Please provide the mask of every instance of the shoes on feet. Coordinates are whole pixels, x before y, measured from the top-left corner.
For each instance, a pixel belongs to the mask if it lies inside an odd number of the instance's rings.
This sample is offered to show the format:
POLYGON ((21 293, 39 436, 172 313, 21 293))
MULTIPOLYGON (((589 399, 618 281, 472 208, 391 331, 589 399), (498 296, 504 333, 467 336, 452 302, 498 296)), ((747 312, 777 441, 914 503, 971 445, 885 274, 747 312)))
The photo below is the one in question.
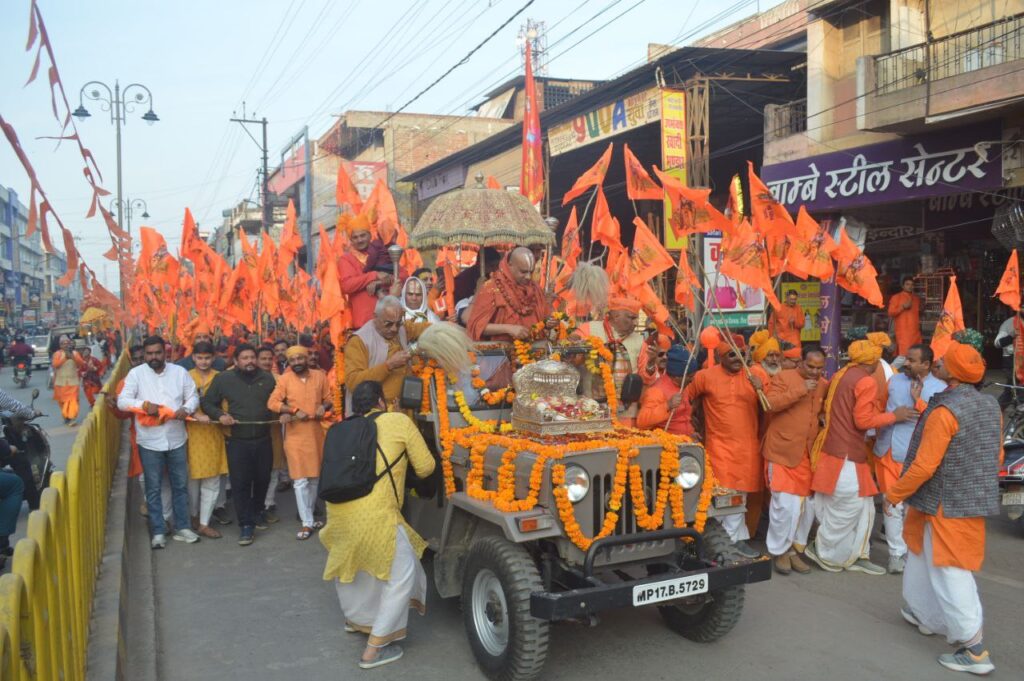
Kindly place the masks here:
POLYGON ((232 524, 232 520, 224 507, 214 508, 212 515, 218 524, 223 525, 228 525, 232 524))
POLYGON ((400 659, 403 655, 403 651, 401 647, 396 644, 392 643, 378 650, 377 657, 370 661, 360 659, 359 667, 363 669, 370 669, 391 663, 400 659))
POLYGON ((888 564, 888 574, 901 574, 904 572, 906 561, 905 555, 899 556, 890 557, 888 564))
POLYGON ((790 564, 793 570, 799 574, 807 574, 811 572, 811 567, 802 559, 800 555, 794 551, 790 551, 789 556, 790 564))
POLYGON ((789 554, 787 554, 775 557, 773 562, 775 571, 783 575, 789 575, 792 571, 792 566, 789 554))
POLYGON ((947 669, 981 675, 987 675, 995 669, 987 650, 982 650, 978 653, 972 652, 970 648, 962 647, 952 653, 942 655, 938 657, 938 662, 947 669))
POLYGON ((242 526, 238 543, 240 546, 248 546, 252 544, 254 540, 254 527, 250 526, 242 526))
POLYGON ((204 525, 200 525, 197 532, 200 536, 212 539, 218 539, 222 537, 222 534, 218 531, 208 526, 204 525))
POLYGON ((255 528, 261 530, 267 530, 269 527, 269 522, 266 516, 266 512, 261 512, 263 513, 258 514, 255 522, 255 528))
POLYGON ((166 547, 166 539, 164 534, 157 534, 152 537, 151 542, 151 548, 155 550, 158 549, 162 549, 166 547))
POLYGON ((148 519, 149 514, 147 505, 143 502, 140 506, 140 513, 143 517, 147 517, 148 519))
POLYGON ((286 491, 292 488, 292 482, 285 480, 286 481, 281 481, 277 484, 276 489, 276 493, 281 493, 286 491))
POLYGON ((184 542, 189 544, 198 542, 201 538, 192 530, 187 528, 176 531, 173 536, 173 540, 184 542))
POLYGON ((842 568, 836 567, 828 564, 815 553, 812 546, 808 545, 804 551, 804 555, 816 564, 822 569, 828 572, 837 573, 842 571, 842 568))
POLYGON ((928 636, 934 635, 935 632, 932 631, 920 623, 920 622, 909 608, 903 607, 900 611, 901 616, 909 623, 918 628, 919 632, 923 635, 928 636))
POLYGON ((886 574, 886 569, 874 563, 867 559, 861 558, 851 565, 846 567, 846 570, 856 572, 860 572, 871 575, 878 576, 886 574))
POLYGON ((733 547, 743 558, 752 559, 760 557, 761 553, 749 545, 750 544, 746 541, 741 540, 733 543, 733 547))
POLYGON ((280 519, 276 512, 276 505, 271 505, 266 508, 263 514, 263 516, 268 523, 273 524, 277 523, 280 519))

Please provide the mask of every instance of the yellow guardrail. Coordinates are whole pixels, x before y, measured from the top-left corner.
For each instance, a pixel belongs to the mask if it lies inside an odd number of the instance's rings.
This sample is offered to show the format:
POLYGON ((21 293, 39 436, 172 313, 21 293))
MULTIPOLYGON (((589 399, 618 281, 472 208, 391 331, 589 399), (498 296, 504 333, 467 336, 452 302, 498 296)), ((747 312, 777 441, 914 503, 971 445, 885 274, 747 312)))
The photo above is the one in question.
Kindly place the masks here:
MULTIPOLYGON (((107 406, 107 397, 101 393, 77 433, 65 471, 54 472, 49 487, 43 491, 39 509, 29 515, 26 536, 15 544, 11 572, 0 577, 0 681, 76 681, 85 679, 87 639, 96 578, 103 551, 107 505, 120 448, 121 423, 107 406)), ((130 368, 126 352, 117 363, 104 391, 108 395, 130 368)))

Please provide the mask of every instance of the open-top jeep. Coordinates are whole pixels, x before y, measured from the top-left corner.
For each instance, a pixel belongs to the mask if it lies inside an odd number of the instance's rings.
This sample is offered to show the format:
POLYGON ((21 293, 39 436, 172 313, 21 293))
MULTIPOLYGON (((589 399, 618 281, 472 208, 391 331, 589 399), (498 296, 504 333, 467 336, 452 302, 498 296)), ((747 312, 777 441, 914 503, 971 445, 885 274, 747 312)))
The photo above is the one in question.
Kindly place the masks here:
MULTIPOLYGON (((617 428, 588 433, 585 421, 553 420, 545 429, 518 418, 501 393, 476 392, 466 379, 451 387, 440 370, 429 370, 403 385, 402 407, 416 411, 419 428, 439 459, 436 491, 409 495, 404 512, 410 525, 427 540, 432 551, 434 583, 441 597, 461 597, 465 626, 476 660, 491 679, 514 680, 536 678, 545 662, 551 622, 574 620, 594 625, 600 612, 611 608, 656 606, 669 628, 694 641, 712 641, 731 631, 742 613, 745 584, 770 579, 770 561, 742 559, 716 518, 745 512, 744 494, 715 488, 702 446, 663 432, 617 428)), ((478 366, 487 375, 512 375, 507 351, 477 347, 478 366)), ((548 379, 564 383, 574 370, 553 358, 538 363, 534 375, 549 373, 548 379)), ((536 392, 516 398, 537 400, 536 392)))

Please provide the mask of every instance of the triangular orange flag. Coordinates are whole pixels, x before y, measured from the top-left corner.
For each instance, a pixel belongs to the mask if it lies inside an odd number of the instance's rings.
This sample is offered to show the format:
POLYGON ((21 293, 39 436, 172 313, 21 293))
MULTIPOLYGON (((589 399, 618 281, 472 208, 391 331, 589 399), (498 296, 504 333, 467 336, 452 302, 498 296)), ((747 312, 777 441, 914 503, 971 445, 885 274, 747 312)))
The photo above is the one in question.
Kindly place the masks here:
POLYGON ((953 334, 965 329, 961 300, 956 282, 956 276, 950 276, 950 284, 939 321, 936 325, 930 344, 936 359, 942 358, 953 340, 953 334))
POLYGON ((805 279, 810 275, 825 281, 833 277, 834 271, 832 255, 838 246, 826 229, 819 225, 807 212, 802 205, 799 210, 795 226, 796 233, 789 251, 789 271, 805 279))
POLYGON ((489 189, 503 189, 502 184, 498 181, 496 177, 492 175, 488 175, 486 181, 486 187, 489 189))
POLYGON ((774 287, 768 272, 768 264, 764 245, 758 234, 753 230, 748 222, 742 221, 734 234, 723 234, 721 264, 721 273, 737 281, 762 290, 770 304, 778 310, 782 306, 774 291, 774 287))
POLYGON ((670 202, 671 211, 668 224, 677 239, 681 239, 687 234, 717 231, 725 233, 733 230, 734 226, 723 214, 712 206, 707 200, 712 190, 689 188, 679 180, 663 172, 655 166, 651 166, 663 185, 666 199, 670 202))
POLYGON ((609 249, 622 248, 619 223, 615 218, 611 216, 609 207, 602 188, 598 187, 591 229, 591 240, 604 243, 609 249))
POLYGON ((293 201, 289 198, 285 223, 281 233, 278 252, 278 272, 283 275, 294 260, 296 253, 303 247, 303 242, 297 228, 297 217, 293 201))
POLYGON ((563 233, 561 249, 561 255, 562 259, 565 263, 567 269, 574 271, 578 262, 578 258, 582 253, 576 207, 574 206, 571 211, 563 233))
POLYGON ((755 174, 752 162, 748 161, 748 177, 751 199, 751 218, 754 229, 762 235, 769 236, 792 235, 794 231, 794 223, 787 210, 776 200, 762 180, 755 174))
POLYGON ((843 288, 859 295, 876 307, 883 307, 883 297, 877 281, 877 272, 870 260, 860 250, 841 226, 839 234, 839 243, 833 254, 838 264, 835 277, 836 283, 843 288))
POLYGON ((633 222, 636 230, 633 243, 631 260, 632 268, 630 279, 631 288, 636 287, 643 283, 672 268, 675 264, 671 256, 641 218, 635 217, 633 222))
POLYGON ((690 267, 687 252, 684 248, 680 253, 674 293, 674 300, 678 304, 686 307, 695 312, 695 298, 694 291, 702 289, 701 283, 690 267))
POLYGON ((613 143, 609 143, 607 148, 598 161, 581 175, 577 179, 570 190, 564 195, 562 203, 563 206, 581 195, 589 188, 595 186, 600 186, 603 182, 611 161, 613 147, 613 143))
POLYGON ((359 214, 363 208, 363 202, 358 192, 345 169, 344 162, 340 162, 339 165, 336 183, 336 202, 338 207, 349 206, 352 214, 359 214))
POLYGON ((624 152, 626 183, 627 195, 632 200, 661 200, 663 196, 663 191, 648 174, 641 163, 631 151, 628 144, 624 144, 624 152))
POLYGON ((276 316, 278 312, 280 301, 279 291, 280 287, 276 264, 277 258, 275 243, 267 232, 262 232, 262 250, 259 257, 257 271, 264 310, 272 316, 276 316))
POLYGON ((1003 274, 993 297, 998 296, 1001 301, 1015 311, 1020 311, 1021 297, 1020 276, 1017 250, 1013 249, 1010 256, 1003 274))

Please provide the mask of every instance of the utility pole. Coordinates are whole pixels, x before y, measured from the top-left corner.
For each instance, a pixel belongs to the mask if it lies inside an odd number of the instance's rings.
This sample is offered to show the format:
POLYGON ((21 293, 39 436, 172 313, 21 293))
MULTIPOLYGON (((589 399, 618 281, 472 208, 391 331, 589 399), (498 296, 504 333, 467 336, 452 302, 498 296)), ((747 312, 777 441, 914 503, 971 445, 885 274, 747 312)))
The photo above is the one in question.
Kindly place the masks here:
POLYGON ((241 118, 232 117, 230 121, 239 123, 247 134, 260 149, 262 153, 261 206, 262 204, 262 231, 268 232, 272 221, 272 209, 270 205, 268 184, 269 180, 269 163, 267 133, 267 120, 265 116, 261 119, 246 118, 245 105, 243 101, 243 110, 241 118), (256 140, 247 127, 248 124, 260 125, 262 129, 262 143, 256 140))

